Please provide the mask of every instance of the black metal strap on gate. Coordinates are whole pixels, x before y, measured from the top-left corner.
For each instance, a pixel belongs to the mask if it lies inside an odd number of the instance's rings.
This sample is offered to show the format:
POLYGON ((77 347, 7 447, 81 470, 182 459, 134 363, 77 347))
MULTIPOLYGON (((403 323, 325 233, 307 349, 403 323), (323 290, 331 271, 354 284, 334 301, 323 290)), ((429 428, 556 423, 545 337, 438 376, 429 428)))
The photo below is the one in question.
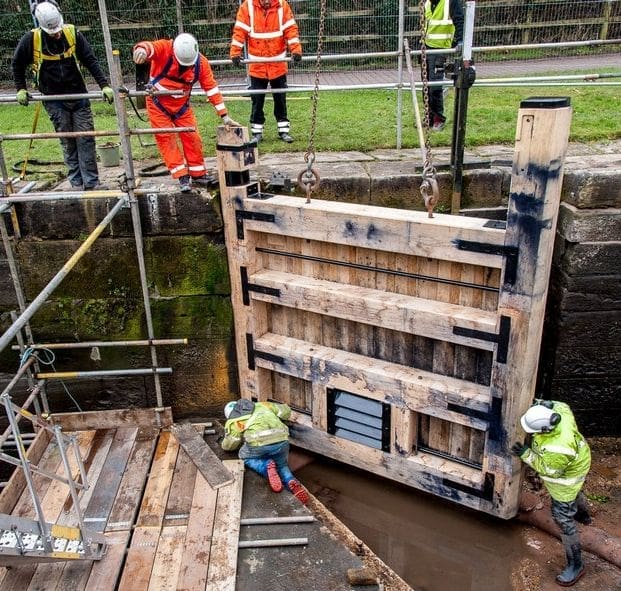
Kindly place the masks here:
POLYGON ((493 473, 486 472, 482 489, 476 488, 460 483, 451 480, 447 478, 442 478, 442 485, 462 492, 472 496, 477 497, 490 502, 493 500, 495 477, 493 473))
POLYGON ((519 253, 519 247, 513 246, 497 245, 486 243, 456 239, 455 244, 459 250, 504 256, 505 258, 505 266, 504 283, 508 285, 513 285, 517 277, 517 268, 519 253))
POLYGON ((488 431, 488 439, 495 441, 500 440, 502 429, 502 399, 497 397, 492 397, 490 408, 488 411, 481 411, 453 403, 447 403, 447 410, 459 413, 470 417, 479 419, 487 422, 489 426, 488 431))
POLYGON ((255 150, 257 147, 256 141, 249 142, 234 146, 228 145, 216 144, 216 150, 221 151, 235 152, 236 153, 243 152, 243 161, 245 166, 253 164, 256 162, 255 150))
POLYGON ((243 240, 245 236, 244 231, 244 220, 251 220, 275 223, 275 215, 273 214, 243 210, 236 210, 235 215, 238 239, 243 240))
POLYGON ((276 288, 273 288, 249 282, 247 268, 243 265, 240 269, 241 280, 242 296, 244 305, 250 305, 250 296, 249 292, 253 291, 254 292, 266 294, 280 298, 280 290, 276 288))
POLYGON ((276 364, 283 365, 285 361, 283 357, 266 352, 258 351, 254 348, 254 341, 252 333, 246 333, 246 344, 247 350, 248 368, 251 370, 256 370, 256 365, 255 360, 258 358, 266 360, 276 364))
POLYGON ((503 364, 507 362, 508 348, 509 340, 511 329, 511 318, 508 316, 500 315, 500 325, 498 334, 484 331, 456 326, 453 327, 453 334, 469 338, 473 338, 491 342, 497 343, 496 361, 503 364))

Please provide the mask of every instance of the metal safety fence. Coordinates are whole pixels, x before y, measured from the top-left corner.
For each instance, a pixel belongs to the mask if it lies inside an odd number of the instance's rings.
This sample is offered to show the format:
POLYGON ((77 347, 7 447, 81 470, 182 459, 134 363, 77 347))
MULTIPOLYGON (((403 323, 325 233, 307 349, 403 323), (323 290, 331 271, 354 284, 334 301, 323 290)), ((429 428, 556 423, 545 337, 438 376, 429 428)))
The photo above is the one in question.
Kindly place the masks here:
MULTIPOLYGON (((489 48, 486 52, 474 53, 478 62, 558 57, 611 50, 604 42, 621 38, 621 0, 477 0, 473 46, 489 48), (572 47, 570 43, 592 41, 597 43, 572 47), (550 47, 551 43, 563 45, 550 47)), ((134 72, 130 49, 139 40, 174 36, 182 30, 196 36, 204 53, 212 60, 227 60, 231 34, 239 1, 221 0, 110 0, 106 5, 112 46, 120 51, 123 73, 134 72)), ((420 1, 387 0, 380 2, 372 0, 327 0, 323 53, 336 55, 388 53, 397 53, 400 47, 399 32, 409 39, 413 48, 417 47, 420 34, 420 1)), ((0 40, 0 82, 11 84, 11 57, 20 36, 34 25, 27 0, 4 0, 0 7, 0 26, 4 34, 0 40)), ((66 20, 85 33, 101 60, 105 55, 104 38, 97 0, 58 0, 66 20)), ((305 53, 310 56, 317 51, 320 5, 316 0, 289 0, 299 26, 305 53)), ((360 58, 348 58, 324 64, 324 71, 393 68, 396 61, 390 56, 373 56, 360 58)), ((221 79, 233 73, 228 64, 216 67, 216 75, 221 79)), ((303 63, 300 68, 312 69, 312 63, 303 63)))

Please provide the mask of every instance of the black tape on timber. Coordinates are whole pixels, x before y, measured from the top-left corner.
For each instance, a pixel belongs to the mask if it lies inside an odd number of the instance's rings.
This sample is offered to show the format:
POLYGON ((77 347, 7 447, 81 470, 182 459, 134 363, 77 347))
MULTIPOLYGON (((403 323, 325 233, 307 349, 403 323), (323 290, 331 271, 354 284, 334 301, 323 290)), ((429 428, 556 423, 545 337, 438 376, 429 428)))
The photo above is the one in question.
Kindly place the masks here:
POLYGON ((235 213, 237 232, 238 239, 243 240, 245 236, 244 233, 244 226, 243 224, 244 220, 264 221, 274 223, 275 221, 275 215, 261 212, 256 212, 244 210, 236 210, 235 213))
POLYGON ((517 276, 517 268, 519 248, 514 246, 496 245, 478 242, 457 239, 455 243, 458 249, 486 254, 500 255, 505 257, 505 265, 504 284, 511 285, 515 283, 517 276))
POLYGON ((280 296, 280 290, 276 288, 273 288, 252 283, 249 282, 248 277, 247 268, 243 266, 240 269, 242 293, 242 297, 244 305, 250 305, 250 297, 249 292, 252 291, 269 295, 279 298, 280 296))
POLYGON ((249 333, 246 333, 246 340, 248 364, 248 368, 252 370, 256 370, 256 364, 255 362, 257 358, 266 360, 279 365, 284 365, 284 358, 281 356, 266 352, 258 351, 254 348, 254 344, 253 335, 249 333))
POLYGON ((249 184, 250 182, 250 173, 249 169, 244 171, 225 171, 225 183, 227 187, 237 187, 249 184))
POLYGON ((500 363, 506 363, 508 352, 508 345, 511 328, 511 318, 503 315, 500 318, 499 334, 483 331, 456 326, 453 327, 453 332, 455 335, 483 340, 497 343, 496 361, 500 363))
POLYGON ((491 502, 493 499, 494 484, 495 478, 493 473, 486 472, 484 481, 483 488, 479 489, 444 478, 442 480, 442 485, 458 490, 471 496, 477 497, 491 502))

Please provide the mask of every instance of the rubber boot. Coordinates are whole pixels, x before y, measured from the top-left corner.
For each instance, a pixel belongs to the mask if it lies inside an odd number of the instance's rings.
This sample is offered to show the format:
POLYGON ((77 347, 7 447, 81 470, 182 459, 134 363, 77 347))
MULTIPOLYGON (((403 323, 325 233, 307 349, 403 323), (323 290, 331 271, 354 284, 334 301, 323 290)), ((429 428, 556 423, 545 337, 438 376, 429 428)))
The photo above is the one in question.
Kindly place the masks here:
POLYGON ((278 493, 282 491, 283 485, 277 470, 276 464, 274 460, 269 460, 267 464, 267 477, 270 487, 272 491, 278 493))
POLYGON ((570 536, 562 535, 561 537, 566 553, 567 565, 563 570, 556 578, 556 582, 561 586, 566 587, 573 586, 580 578, 584 573, 584 568, 581 556, 581 548, 578 533, 570 536))
POLYGON ((306 505, 309 499, 307 491, 304 488, 296 479, 292 479, 287 483, 287 487, 290 491, 302 504, 306 505))

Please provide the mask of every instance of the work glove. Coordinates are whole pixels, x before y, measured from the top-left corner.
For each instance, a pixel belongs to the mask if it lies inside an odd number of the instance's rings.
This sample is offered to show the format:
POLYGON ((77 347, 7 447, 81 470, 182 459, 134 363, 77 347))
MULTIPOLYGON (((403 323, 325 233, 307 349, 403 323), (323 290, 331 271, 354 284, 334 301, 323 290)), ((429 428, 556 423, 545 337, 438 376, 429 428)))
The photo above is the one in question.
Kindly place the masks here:
POLYGON ((300 62, 302 59, 302 54, 300 53, 293 53, 292 56, 293 62, 300 62))
POLYGON ((137 64, 142 64, 146 62, 147 60, 147 50, 142 47, 138 47, 134 49, 133 54, 133 61, 137 64))
POLYGON ((235 121, 227 114, 222 117, 222 121, 223 123, 227 128, 232 127, 240 127, 240 124, 235 121))
POLYGON ((524 443, 520 442, 515 442, 511 448, 511 452, 516 456, 521 458, 524 454, 529 448, 524 443))
POLYGON ((238 67, 242 67, 241 58, 240 56, 235 56, 231 58, 231 60, 234 66, 238 67))
POLYGON ((111 105, 114 101, 114 93, 113 89, 109 86, 104 86, 102 89, 102 93, 105 100, 111 105))
POLYGON ((22 89, 17 92, 17 102, 22 106, 28 106, 29 102, 29 97, 28 93, 26 89, 22 89))

